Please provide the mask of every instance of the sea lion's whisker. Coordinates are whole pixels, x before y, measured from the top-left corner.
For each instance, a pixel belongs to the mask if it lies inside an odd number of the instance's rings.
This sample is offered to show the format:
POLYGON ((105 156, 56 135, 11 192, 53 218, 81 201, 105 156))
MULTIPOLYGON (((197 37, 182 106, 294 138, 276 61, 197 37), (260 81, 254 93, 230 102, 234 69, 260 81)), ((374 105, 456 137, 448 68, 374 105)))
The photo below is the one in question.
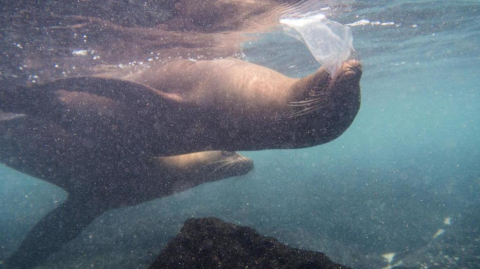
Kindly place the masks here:
POLYGON ((317 104, 323 100, 323 98, 316 98, 314 99, 313 99, 302 101, 291 102, 287 105, 290 106, 304 106, 312 104, 317 104))
POLYGON ((292 103, 287 106, 294 107, 308 107, 315 106, 321 103, 322 102, 318 101, 317 102, 303 103, 296 104, 298 103, 292 103))
POLYGON ((321 90, 323 90, 329 88, 324 85, 317 85, 313 87, 313 89, 318 91, 321 90))
POLYGON ((221 160, 219 161, 210 163, 210 165, 215 164, 221 163, 215 170, 215 171, 222 168, 227 165, 230 164, 228 163, 232 161, 225 160, 221 160))
POLYGON ((301 101, 290 102, 289 104, 306 104, 318 101, 320 99, 315 98, 317 99, 313 99, 301 101))
POLYGON ((290 104, 287 106, 294 107, 302 107, 306 105, 304 104, 290 104))
POLYGON ((217 161, 211 162, 208 164, 211 165, 219 163, 228 162, 227 160, 222 159, 217 161))
POLYGON ((305 108, 302 110, 294 113, 291 117, 292 118, 301 116, 306 115, 307 115, 316 111, 320 109, 320 107, 318 106, 312 106, 314 107, 309 107, 305 108))
POLYGON ((249 160, 247 157, 241 156, 240 155, 241 161, 248 162, 249 160))
POLYGON ((303 108, 302 110, 292 113, 294 114, 290 117, 296 117, 306 115, 314 112, 320 109, 321 106, 324 101, 324 99, 323 95, 318 95, 318 97, 309 99, 308 100, 291 102, 287 106, 294 107, 299 107, 303 108))
POLYGON ((227 170, 234 165, 235 160, 222 160, 214 163, 223 162, 225 162, 219 166, 213 170, 213 171, 209 173, 209 176, 213 175, 215 173, 219 170, 225 168, 227 170))
POLYGON ((230 167, 234 164, 226 164, 224 165, 223 165, 219 167, 218 167, 214 170, 208 174, 208 176, 212 176, 218 171, 223 168, 227 167, 227 171, 229 168, 230 167))

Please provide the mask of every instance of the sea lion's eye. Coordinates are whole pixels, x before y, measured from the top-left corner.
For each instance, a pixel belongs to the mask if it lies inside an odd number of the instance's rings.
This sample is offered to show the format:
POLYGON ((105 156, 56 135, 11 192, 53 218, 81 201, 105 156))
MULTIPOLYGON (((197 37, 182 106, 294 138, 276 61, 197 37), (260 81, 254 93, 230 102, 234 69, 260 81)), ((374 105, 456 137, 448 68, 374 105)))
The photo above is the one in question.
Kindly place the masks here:
POLYGON ((229 157, 233 155, 234 153, 235 152, 222 151, 222 157, 229 157))

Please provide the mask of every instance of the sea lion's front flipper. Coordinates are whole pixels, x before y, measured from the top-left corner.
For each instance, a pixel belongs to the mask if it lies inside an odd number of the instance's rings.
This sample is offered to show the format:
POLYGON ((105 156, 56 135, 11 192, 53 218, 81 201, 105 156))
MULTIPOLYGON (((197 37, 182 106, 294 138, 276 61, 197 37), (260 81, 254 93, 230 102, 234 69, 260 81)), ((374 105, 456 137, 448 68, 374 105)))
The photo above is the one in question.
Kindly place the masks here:
POLYGON ((143 84, 126 80, 96 77, 71 77, 73 78, 60 79, 49 83, 43 84, 51 88, 61 89, 69 91, 85 92, 109 98, 116 101, 134 103, 141 105, 147 105, 153 102, 164 101, 168 103, 175 99, 170 98, 171 95, 143 84))
POLYGON ((53 253, 61 249, 63 245, 75 238, 98 216, 105 211, 84 199, 78 199, 69 197, 66 202, 49 213, 37 223, 25 238, 17 250, 5 263, 7 268, 32 268, 42 263, 53 253))
POLYGON ((6 87, 0 87, 0 108, 3 112, 33 114, 42 113, 48 113, 57 109, 63 104, 58 95, 57 91, 75 92, 79 92, 91 94, 110 99, 114 101, 127 103, 139 107, 157 107, 166 108, 181 103, 180 97, 160 91, 139 83, 118 79, 113 79, 93 77, 73 77, 30 86, 6 87))

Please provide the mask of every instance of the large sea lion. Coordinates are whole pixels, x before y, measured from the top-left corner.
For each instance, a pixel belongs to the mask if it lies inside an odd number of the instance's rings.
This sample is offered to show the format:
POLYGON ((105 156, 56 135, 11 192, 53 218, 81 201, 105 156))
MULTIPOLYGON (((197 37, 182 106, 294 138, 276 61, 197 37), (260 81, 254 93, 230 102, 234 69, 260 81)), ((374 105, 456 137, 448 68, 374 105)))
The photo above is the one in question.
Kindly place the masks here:
MULTIPOLYGON (((338 137, 350 126, 360 107, 360 89, 359 82, 362 74, 360 62, 355 60, 345 61, 333 80, 323 67, 313 74, 300 79, 287 77, 271 69, 236 59, 222 59, 211 61, 199 61, 181 60, 169 63, 161 68, 151 69, 124 77, 124 79, 140 83, 165 92, 172 99, 189 107, 195 107, 206 113, 201 119, 195 118, 195 122, 210 125, 213 119, 216 129, 212 134, 211 129, 205 130, 207 136, 212 139, 203 145, 207 147, 234 150, 251 150, 279 148, 297 148, 313 146, 328 142, 338 137)), ((196 136, 198 129, 190 129, 187 135, 196 136)), ((196 141, 195 145, 200 146, 203 141, 196 141)))
POLYGON ((355 60, 345 61, 334 80, 322 67, 313 74, 300 79, 290 78, 268 68, 235 59, 191 62, 187 60, 175 61, 165 65, 125 77, 121 80, 96 78, 74 78, 32 87, 0 91, 0 108, 7 112, 29 113, 48 118, 80 136, 84 136, 99 145, 125 149, 130 154, 135 151, 140 155, 162 156, 210 150, 255 150, 281 148, 286 149, 308 147, 326 143, 340 136, 352 123, 360 107, 360 90, 361 64, 355 60))
POLYGON ((31 230, 15 253, 5 263, 8 268, 30 268, 41 263, 52 253, 60 249, 64 244, 73 239, 98 216, 110 209, 139 204, 154 199, 174 194, 206 182, 210 182, 226 178, 245 174, 253 168, 253 161, 234 152, 212 151, 165 157, 153 157, 120 159, 110 155, 108 150, 104 151, 93 149, 87 140, 65 131, 62 127, 48 120, 33 116, 0 121, 0 161, 16 169, 59 186, 68 192, 68 198, 64 203, 49 213, 31 230))

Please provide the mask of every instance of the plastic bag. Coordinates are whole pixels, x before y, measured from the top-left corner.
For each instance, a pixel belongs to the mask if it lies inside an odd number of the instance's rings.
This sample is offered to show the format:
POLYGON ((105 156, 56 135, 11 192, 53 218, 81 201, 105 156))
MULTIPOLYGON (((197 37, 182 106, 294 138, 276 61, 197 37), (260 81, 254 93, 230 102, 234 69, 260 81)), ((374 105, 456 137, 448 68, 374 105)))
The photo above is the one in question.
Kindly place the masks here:
POLYGON ((317 14, 308 16, 292 18, 283 18, 279 21, 283 26, 285 33, 294 37, 305 44, 319 63, 326 68, 333 78, 340 68, 343 61, 347 60, 350 55, 352 50, 354 50, 352 45, 353 39, 350 27, 341 24, 327 19, 323 14, 317 14))

